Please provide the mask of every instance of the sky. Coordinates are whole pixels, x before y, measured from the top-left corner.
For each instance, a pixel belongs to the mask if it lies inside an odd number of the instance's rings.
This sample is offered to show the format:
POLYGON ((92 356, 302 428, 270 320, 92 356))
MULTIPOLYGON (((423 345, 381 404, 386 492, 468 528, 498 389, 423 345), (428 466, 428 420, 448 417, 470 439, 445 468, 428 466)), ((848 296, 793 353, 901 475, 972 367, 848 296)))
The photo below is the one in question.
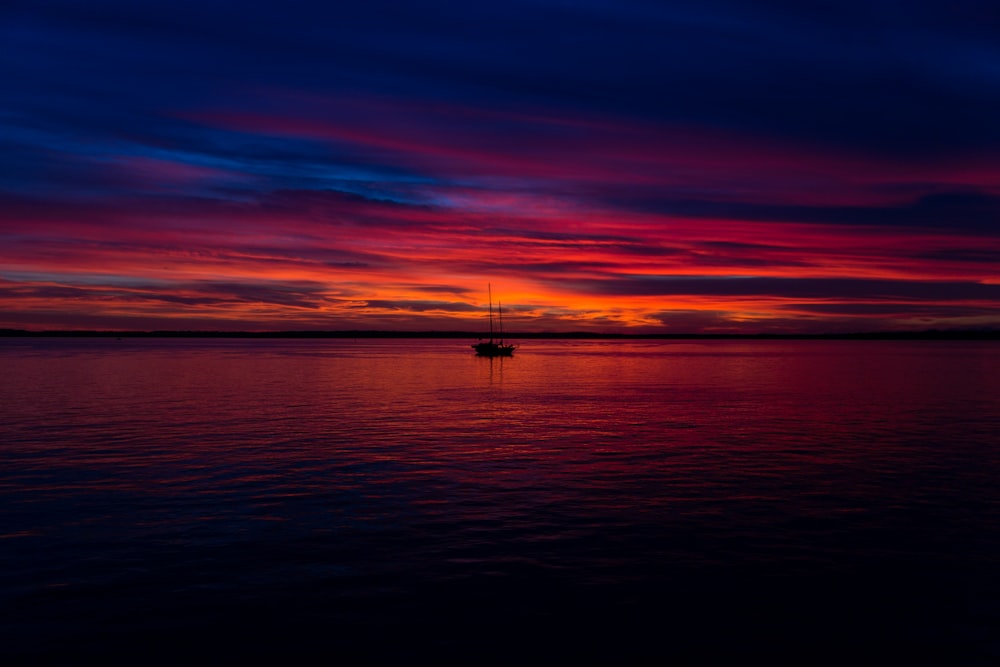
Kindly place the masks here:
POLYGON ((36 330, 344 330, 471 331, 485 327, 489 285, 509 331, 585 331, 613 333, 821 333, 1000 328, 1000 5, 988 2, 884 2, 552 0, 366 2, 6 1, 0 16, 0 326, 36 330))

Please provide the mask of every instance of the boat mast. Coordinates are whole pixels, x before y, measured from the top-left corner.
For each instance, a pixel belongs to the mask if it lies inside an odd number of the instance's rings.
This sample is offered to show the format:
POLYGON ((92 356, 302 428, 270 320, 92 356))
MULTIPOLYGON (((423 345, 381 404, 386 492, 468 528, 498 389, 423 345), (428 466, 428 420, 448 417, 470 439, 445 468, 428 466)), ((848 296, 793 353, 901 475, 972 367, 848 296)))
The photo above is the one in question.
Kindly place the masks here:
POLYGON ((493 343, 493 316, 492 303, 491 290, 491 286, 488 282, 489 313, 490 321, 490 342, 493 343))

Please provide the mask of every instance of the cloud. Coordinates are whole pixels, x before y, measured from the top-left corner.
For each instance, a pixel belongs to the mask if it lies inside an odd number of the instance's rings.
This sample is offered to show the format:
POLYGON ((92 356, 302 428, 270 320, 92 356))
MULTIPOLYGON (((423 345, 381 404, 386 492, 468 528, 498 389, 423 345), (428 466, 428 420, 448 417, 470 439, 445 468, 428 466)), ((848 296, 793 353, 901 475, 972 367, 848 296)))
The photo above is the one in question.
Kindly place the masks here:
POLYGON ((820 299, 839 298, 881 300, 971 300, 980 299, 1000 302, 1000 284, 959 281, 923 281, 845 278, 771 278, 749 277, 655 276, 612 278, 601 280, 575 280, 573 285, 582 292, 621 296, 643 296, 708 295, 724 297, 739 296, 772 296, 794 299, 809 298, 820 299))
POLYGON ((237 326, 462 326, 483 300, 467 287, 502 278, 520 311, 546 325, 674 327, 681 321, 703 327, 837 326, 881 312, 898 324, 922 317, 993 317, 1000 213, 1000 38, 995 9, 964 1, 896 6, 850 1, 820 8, 805 3, 714 0, 687 2, 514 0, 498 4, 453 1, 283 4, 79 2, 55 1, 12 5, 0 23, 5 106, 0 116, 0 229, 3 316, 33 322, 76 322, 232 322, 237 326))
POLYGON ((980 191, 947 191, 922 195, 909 201, 878 206, 849 206, 837 205, 811 206, 717 200, 665 199, 652 198, 645 200, 634 198, 627 201, 609 200, 608 205, 620 205, 634 210, 687 218, 701 218, 761 222, 790 222, 832 225, 852 225, 923 228, 937 228, 954 232, 963 231, 994 235, 1000 230, 1000 196, 980 191))
POLYGON ((480 311, 483 309, 467 303, 424 300, 420 301, 410 300, 367 300, 354 306, 356 308, 368 308, 381 310, 423 312, 467 313, 480 311))
POLYGON ((991 306, 972 306, 968 304, 934 303, 886 303, 882 302, 872 303, 810 303, 791 303, 781 306, 782 309, 797 313, 814 313, 821 316, 826 316, 831 314, 885 318, 931 318, 940 319, 958 317, 979 317, 983 316, 994 317, 1000 314, 1000 303, 996 303, 991 306))

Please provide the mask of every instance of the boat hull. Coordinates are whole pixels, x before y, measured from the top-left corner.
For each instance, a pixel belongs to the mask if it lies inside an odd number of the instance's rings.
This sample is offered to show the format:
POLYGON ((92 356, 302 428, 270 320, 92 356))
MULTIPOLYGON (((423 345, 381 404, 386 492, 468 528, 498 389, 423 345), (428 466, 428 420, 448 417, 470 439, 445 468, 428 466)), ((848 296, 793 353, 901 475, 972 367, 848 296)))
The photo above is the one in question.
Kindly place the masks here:
POLYGON ((480 342, 471 346, 476 352, 476 356, 493 357, 509 357, 513 355, 515 345, 511 344, 495 343, 497 342, 480 342))

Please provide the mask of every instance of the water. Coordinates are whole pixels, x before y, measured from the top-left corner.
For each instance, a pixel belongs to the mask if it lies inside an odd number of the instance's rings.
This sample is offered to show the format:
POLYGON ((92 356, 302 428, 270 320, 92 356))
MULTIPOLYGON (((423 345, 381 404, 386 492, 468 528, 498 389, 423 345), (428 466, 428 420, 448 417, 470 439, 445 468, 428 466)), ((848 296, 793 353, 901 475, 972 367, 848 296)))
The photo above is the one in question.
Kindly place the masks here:
POLYGON ((389 662, 521 663, 762 657, 797 664, 877 657, 887 664, 990 664, 1000 657, 1000 438, 1000 345, 994 342, 802 341, 526 341, 512 359, 482 359, 457 340, 0 339, 0 642, 0 658, 33 662, 138 662, 260 657, 389 662))

